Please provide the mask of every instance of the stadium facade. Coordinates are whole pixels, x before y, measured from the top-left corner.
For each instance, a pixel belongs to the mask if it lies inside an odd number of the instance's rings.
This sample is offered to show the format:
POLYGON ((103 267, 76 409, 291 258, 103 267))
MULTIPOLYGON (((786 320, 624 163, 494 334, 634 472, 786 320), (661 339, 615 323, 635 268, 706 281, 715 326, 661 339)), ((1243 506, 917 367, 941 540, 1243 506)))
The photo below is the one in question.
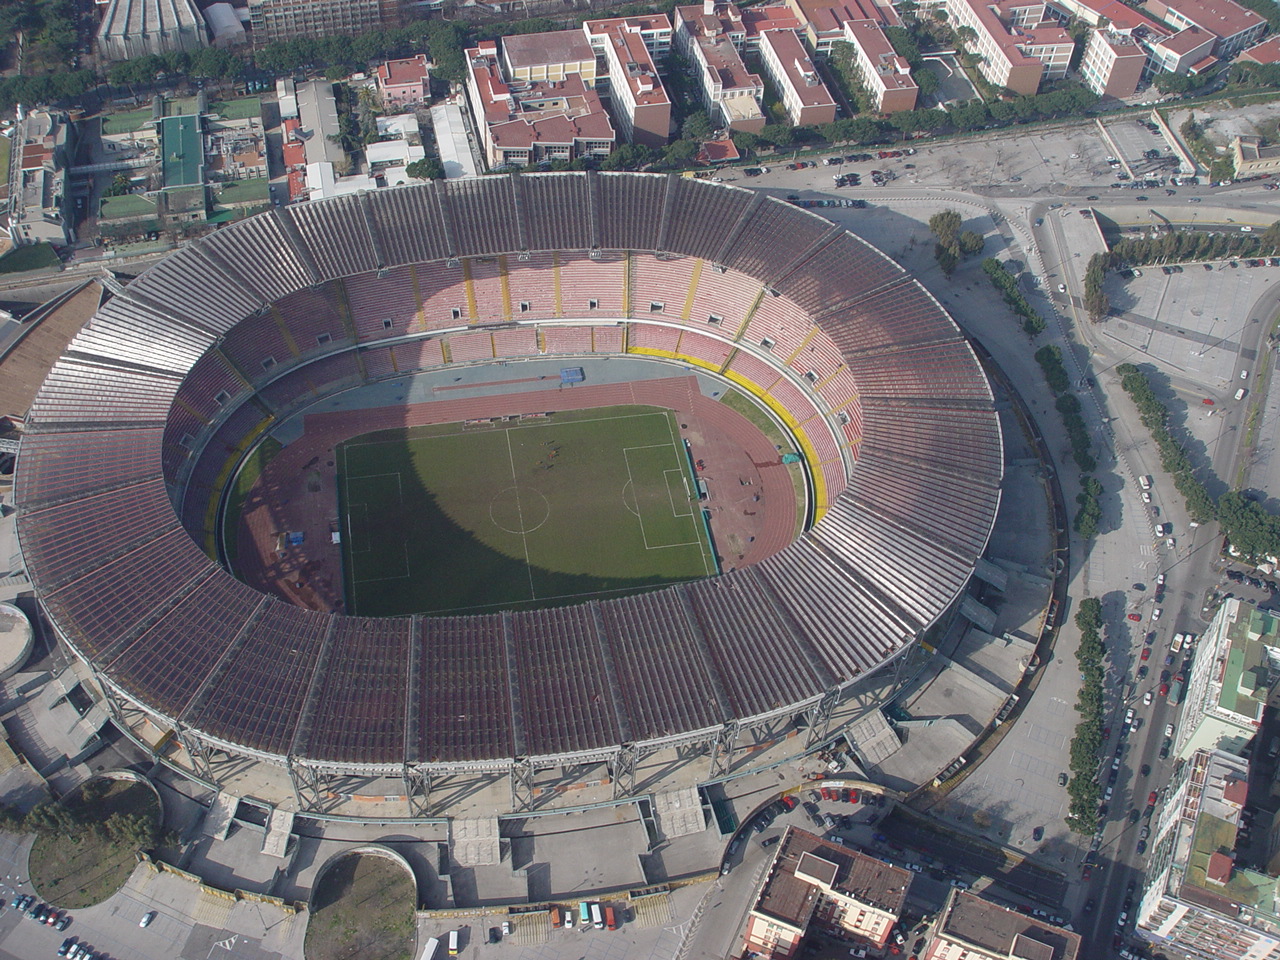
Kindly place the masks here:
POLYGON ((155 264, 104 305, 55 364, 31 408, 16 473, 19 541, 43 607, 62 641, 91 669, 119 725, 148 725, 156 754, 178 749, 189 772, 216 785, 220 760, 249 757, 288 770, 300 808, 317 807, 338 777, 401 781, 412 810, 427 811, 432 784, 455 776, 510 777, 513 810, 534 807, 538 771, 603 766, 620 797, 635 791, 637 764, 664 749, 706 758, 708 779, 733 770, 743 742, 791 735, 800 753, 825 738, 832 712, 864 678, 908 652, 963 594, 995 521, 1004 465, 991 389, 973 351, 949 316, 921 285, 880 251, 820 217, 759 193, 675 176, 568 172, 433 183, 283 208, 227 227, 155 264), (811 529, 759 565, 650 593, 538 611, 368 619, 301 609, 240 583, 218 562, 212 542, 228 480, 258 439, 284 420, 337 392, 446 365, 586 354, 635 354, 695 367, 749 393, 792 433, 808 464, 811 529))

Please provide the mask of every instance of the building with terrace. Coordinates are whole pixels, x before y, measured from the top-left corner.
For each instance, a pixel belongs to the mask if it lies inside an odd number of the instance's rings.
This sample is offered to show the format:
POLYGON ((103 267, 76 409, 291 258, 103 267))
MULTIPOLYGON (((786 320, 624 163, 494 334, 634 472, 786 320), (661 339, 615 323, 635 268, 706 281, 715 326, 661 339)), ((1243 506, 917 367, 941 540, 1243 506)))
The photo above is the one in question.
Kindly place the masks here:
POLYGON ((570 76, 578 76, 586 87, 594 87, 597 79, 597 62, 596 53, 589 39, 578 29, 542 33, 505 36, 501 42, 501 57, 504 77, 510 82, 516 84, 532 82, 561 82, 570 76))
POLYGON ((1081 79, 1085 86, 1100 96, 1123 98, 1133 95, 1144 78, 1148 60, 1147 50, 1134 37, 1112 32, 1107 29, 1097 29, 1090 33, 1080 68, 1081 79))
POLYGON ((745 45, 746 35, 741 13, 734 4, 707 0, 702 6, 681 6, 676 8, 674 41, 677 49, 695 65, 703 103, 713 123, 728 129, 758 132, 767 122, 761 106, 765 87, 761 78, 747 69, 740 56, 740 47, 745 45))
POLYGON ((793 125, 814 125, 830 123, 836 118, 836 103, 826 86, 796 33, 790 30, 770 30, 760 37, 760 55, 764 70, 772 82, 786 111, 788 119, 793 125))
POLYGON ((901 26, 901 19, 892 5, 874 0, 798 0, 787 0, 787 5, 802 23, 801 31, 810 49, 820 58, 828 57, 834 43, 847 40, 844 24, 850 21, 869 21, 880 26, 901 26))
POLYGON ((1248 794, 1249 762, 1235 755, 1217 750, 1194 750, 1176 770, 1153 820, 1153 847, 1136 915, 1136 933, 1156 949, 1168 949, 1195 960, 1274 960, 1280 956, 1280 910, 1276 877, 1239 864, 1236 852, 1243 826, 1241 816, 1248 794))
POLYGON ((420 54, 413 57, 386 61, 377 68, 375 75, 379 94, 385 106, 390 109, 398 109, 427 101, 430 97, 430 65, 425 55, 420 54))
MULTIPOLYGON (((523 167, 546 161, 605 156, 616 146, 616 134, 597 92, 578 72, 563 72, 563 80, 508 81, 501 70, 496 43, 489 40, 466 52, 469 67, 467 93, 486 162, 490 168, 523 167)), ((580 33, 577 38, 590 49, 580 33)))
POLYGON ((947 0, 946 9, 954 25, 971 29, 975 36, 969 47, 979 59, 979 69, 987 81, 999 88, 1006 88, 1018 94, 1034 95, 1043 81, 1065 77, 1075 43, 1054 19, 1046 18, 1046 7, 1043 2, 1012 0, 996 3, 985 0, 947 0))
POLYGON ((1271 614, 1241 600, 1232 598, 1222 604, 1197 644, 1190 671, 1185 678, 1187 689, 1175 750, 1184 757, 1197 749, 1222 750, 1238 754, 1257 736, 1262 726, 1264 711, 1276 679, 1280 674, 1280 620, 1271 614))
POLYGON ((1175 30, 1183 31, 1194 28, 1215 39, 1211 52, 1218 59, 1227 59, 1260 40, 1267 30, 1267 20, 1258 13, 1230 0, 1149 0, 1143 5, 1146 11, 1175 30))
POLYGON ((928 942, 920 956, 924 960, 1073 960, 1081 956, 1081 935, 1048 922, 991 902, 973 894, 953 888, 927 934, 928 942))
POLYGON ((627 141, 659 148, 667 142, 671 125, 671 102, 660 77, 653 57, 666 55, 670 49, 672 29, 670 19, 664 14, 654 16, 588 21, 583 24, 583 29, 592 47, 605 61, 608 86, 614 117, 627 141))
POLYGON ((17 121, 12 133, 8 187, 8 232, 15 246, 45 242, 61 245, 73 243, 74 237, 68 210, 69 196, 65 186, 67 168, 74 153, 75 129, 63 115, 41 110, 33 110, 17 121))
POLYGON ((1275 35, 1244 50, 1238 58, 1240 62, 1264 65, 1280 63, 1280 35, 1275 35))
POLYGON ((854 54, 853 63, 862 84, 871 96, 876 112, 884 114, 915 109, 918 87, 911 75, 908 62, 897 53, 889 42, 880 24, 870 20, 850 20, 843 24, 844 39, 853 46, 854 54))
POLYGON ((811 929, 856 944, 884 950, 903 910, 913 873, 795 827, 789 827, 779 844, 748 916, 744 936, 744 955, 754 955, 766 960, 787 960, 799 954, 801 940, 811 929))
MULTIPOLYGON (((546 808, 582 779, 621 798, 652 791, 678 768, 712 780, 838 744, 858 755, 851 722, 885 729, 880 691, 898 689, 903 661, 926 631, 951 621, 987 544, 1002 495, 1003 445, 992 391, 972 347, 940 305, 890 257, 823 218, 754 192, 670 175, 540 174, 434 182, 282 207, 230 224, 173 252, 101 306, 54 364, 28 411, 16 473, 17 531, 27 571, 59 642, 85 667, 88 687, 122 730, 151 755, 222 789, 249 766, 289 783, 293 809, 324 809, 358 777, 368 817, 423 816, 503 777, 513 811, 546 808), (490 613, 357 618, 298 578, 238 580, 219 544, 226 485, 263 439, 334 398, 374 385, 543 357, 560 364, 624 356, 684 383, 689 408, 716 417, 726 408, 714 395, 730 384, 782 430, 797 453, 799 532, 779 538, 754 561, 715 576, 569 606, 490 613)), ((406 410, 387 396, 389 422, 404 424, 406 410)), ((308 549, 335 550, 327 536, 312 535, 308 549)), ((628 396, 652 396, 646 380, 635 380, 628 396)))

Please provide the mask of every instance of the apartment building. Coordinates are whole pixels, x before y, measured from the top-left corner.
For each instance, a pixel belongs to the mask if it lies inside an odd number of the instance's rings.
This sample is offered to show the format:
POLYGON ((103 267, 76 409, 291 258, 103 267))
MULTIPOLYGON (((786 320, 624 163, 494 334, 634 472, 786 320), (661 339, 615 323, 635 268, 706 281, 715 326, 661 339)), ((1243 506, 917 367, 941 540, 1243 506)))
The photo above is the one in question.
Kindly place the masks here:
POLYGON ((1166 949, 1189 960, 1280 960, 1280 918, 1275 877, 1241 863, 1238 853, 1244 827, 1244 809, 1248 796, 1249 762, 1225 751, 1197 749, 1177 768, 1152 819, 1154 841, 1147 868, 1147 879, 1136 909, 1136 934, 1159 950, 1166 949))
POLYGON ((764 33, 760 39, 761 62, 781 100, 792 125, 814 125, 834 122, 836 115, 836 102, 823 82, 797 34, 791 30, 772 30, 764 33))
POLYGON ((670 52, 672 29, 671 20, 664 14, 655 16, 588 21, 583 24, 584 32, 594 51, 604 58, 613 116, 627 141, 659 148, 668 141, 671 123, 671 103, 653 58, 670 52))
POLYGON ((393 26, 398 22, 399 6, 392 0, 248 0, 253 42, 257 47, 272 42, 292 40, 300 36, 324 37, 343 34, 356 35, 383 26, 393 26))
POLYGON ((595 87, 597 79, 597 64, 596 53, 590 42, 581 30, 567 30, 533 34, 502 37, 501 60, 504 77, 512 83, 519 83, 540 81, 553 82, 564 81, 569 75, 578 75, 587 86, 595 87))
POLYGON ((172 52, 192 52, 208 44, 205 25, 192 0, 110 0, 97 31, 95 45, 99 57, 108 61, 128 59, 145 55, 157 55, 172 52))
POLYGON ((1112 32, 1105 29, 1091 31, 1080 67, 1081 79, 1087 88, 1100 96, 1122 98, 1134 95, 1142 79, 1148 60, 1147 51, 1134 37, 1112 32))
POLYGON ((898 55, 888 40, 881 25, 871 20, 845 21, 843 28, 844 39, 854 47, 854 64, 864 88, 872 95, 877 113, 887 114, 915 108, 919 88, 910 73, 909 63, 898 55))
POLYGON ((503 77, 496 41, 486 41, 466 52, 469 65, 467 94, 488 165, 492 168, 532 165, 543 161, 591 156, 603 157, 614 149, 617 137, 597 91, 577 72, 566 72, 562 81, 508 81, 503 77))
POLYGON ((71 244, 75 239, 66 209, 68 193, 66 189, 67 167, 74 153, 74 129, 65 116, 34 109, 18 120, 13 129, 9 176, 8 208, 10 236, 15 246, 46 242, 58 245, 71 244))
POLYGON ((420 54, 414 57, 387 61, 379 66, 376 72, 376 82, 384 106, 395 109, 424 102, 430 98, 430 64, 425 55, 420 54))
POLYGON ((1261 15, 1230 0, 1148 0, 1144 7, 1151 15, 1163 21, 1176 30, 1197 29, 1218 38, 1211 53, 1220 59, 1227 59, 1261 39, 1267 28, 1267 22, 1261 15))
POLYGON ((791 826, 784 835, 749 913, 744 934, 744 953, 754 954, 762 960, 788 960, 797 955, 801 939, 812 926, 856 944, 882 949, 888 945, 890 934, 903 909, 912 876, 911 872, 791 826))
POLYGON ((953 888, 943 908, 938 914, 929 933, 929 940, 921 955, 921 960, 1076 960, 1080 956, 1081 936, 1048 922, 996 904, 969 893, 953 888))
POLYGON ((1044 3, 1024 3, 1017 0, 1005 0, 1001 3, 991 3, 986 0, 948 0, 946 9, 955 27, 970 27, 976 36, 969 46, 979 60, 979 69, 988 82, 1020 94, 1031 95, 1036 93, 1042 80, 1051 80, 1065 76, 1074 46, 1072 39, 1055 21, 1045 19, 1044 3))
POLYGON ((901 26, 901 20, 896 10, 885 0, 787 0, 787 6, 802 23, 801 32, 807 44, 818 58, 829 56, 833 44, 847 39, 844 34, 844 23, 851 21, 870 21, 882 26, 901 26))
POLYGON ((1280 619, 1234 597, 1223 603, 1199 640, 1187 672, 1180 667, 1175 672, 1185 676, 1186 696, 1174 750, 1184 757, 1198 749, 1223 750, 1238 754, 1259 732, 1270 691, 1272 670, 1280 667, 1280 619))
POLYGON ((758 132, 767 122, 761 106, 764 90, 763 79, 749 71, 743 62, 739 50, 746 42, 746 33, 741 14, 735 4, 706 0, 702 6, 677 6, 673 38, 675 46, 695 67, 704 105, 714 124, 736 130, 758 132))

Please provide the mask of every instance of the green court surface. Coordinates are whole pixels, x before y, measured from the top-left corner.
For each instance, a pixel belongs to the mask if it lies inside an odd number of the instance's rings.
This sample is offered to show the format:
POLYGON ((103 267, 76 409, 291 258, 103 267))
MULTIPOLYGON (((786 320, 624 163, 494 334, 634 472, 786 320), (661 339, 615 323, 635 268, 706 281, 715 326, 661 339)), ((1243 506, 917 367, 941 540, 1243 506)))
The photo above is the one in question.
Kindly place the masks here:
POLYGON ((343 443, 337 451, 343 531, 344 580, 348 613, 372 616, 424 613, 464 612, 557 605, 711 575, 714 563, 673 414, 657 408, 628 406, 605 408, 495 423, 450 424, 366 434, 343 443))

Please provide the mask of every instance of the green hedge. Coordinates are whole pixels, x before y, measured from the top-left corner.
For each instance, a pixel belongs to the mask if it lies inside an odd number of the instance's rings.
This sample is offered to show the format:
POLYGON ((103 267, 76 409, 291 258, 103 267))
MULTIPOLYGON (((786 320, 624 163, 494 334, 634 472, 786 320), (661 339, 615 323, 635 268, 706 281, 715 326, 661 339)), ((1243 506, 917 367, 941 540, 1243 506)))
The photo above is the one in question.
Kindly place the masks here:
POLYGON ((1004 301, 1014 313, 1022 319, 1023 328, 1028 334, 1033 336, 1043 331, 1046 325, 1044 320, 1028 301, 1018 287, 1016 277, 1008 271, 1002 262, 994 258, 986 258, 982 263, 982 268, 992 283, 1001 294, 1004 301))

